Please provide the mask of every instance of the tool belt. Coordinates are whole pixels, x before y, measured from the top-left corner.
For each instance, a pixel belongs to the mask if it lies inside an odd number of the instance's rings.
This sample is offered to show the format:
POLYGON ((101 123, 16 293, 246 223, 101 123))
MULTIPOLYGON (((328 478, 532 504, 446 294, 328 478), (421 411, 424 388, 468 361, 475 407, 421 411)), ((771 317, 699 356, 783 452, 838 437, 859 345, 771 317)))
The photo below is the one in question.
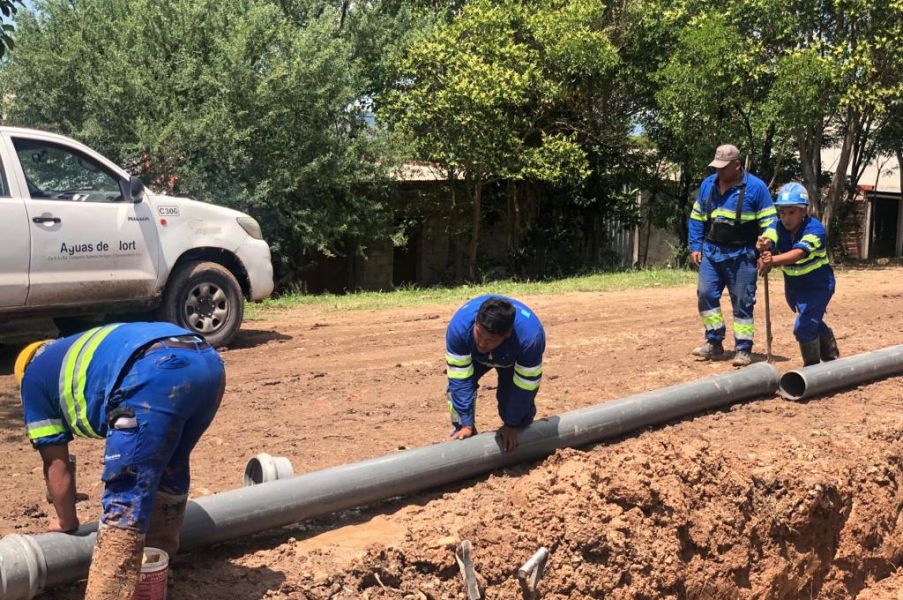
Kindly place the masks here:
POLYGON ((734 221, 720 220, 712 220, 711 215, 711 208, 714 201, 715 191, 714 182, 706 205, 705 240, 720 245, 737 247, 754 245, 758 237, 759 227, 756 220, 744 222, 741 219, 742 208, 745 197, 746 183, 741 183, 734 221))

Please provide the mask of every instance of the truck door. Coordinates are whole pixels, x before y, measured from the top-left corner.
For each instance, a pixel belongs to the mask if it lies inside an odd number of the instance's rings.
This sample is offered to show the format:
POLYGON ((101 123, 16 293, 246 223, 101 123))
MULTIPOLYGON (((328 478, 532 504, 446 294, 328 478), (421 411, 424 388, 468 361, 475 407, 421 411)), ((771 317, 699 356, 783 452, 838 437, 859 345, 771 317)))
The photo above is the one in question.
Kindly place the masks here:
POLYGON ((31 236, 28 306, 45 306, 143 300, 151 298, 155 293, 159 244, 150 207, 144 202, 135 204, 123 196, 126 187, 120 176, 97 160, 76 148, 55 142, 12 135, 11 140, 27 188, 24 199, 31 236))
POLYGON ((28 289, 28 274, 30 251, 29 228, 24 204, 21 198, 11 196, 4 165, 0 163, 0 241, 4 248, 0 255, 0 307, 11 307, 25 305, 28 289))

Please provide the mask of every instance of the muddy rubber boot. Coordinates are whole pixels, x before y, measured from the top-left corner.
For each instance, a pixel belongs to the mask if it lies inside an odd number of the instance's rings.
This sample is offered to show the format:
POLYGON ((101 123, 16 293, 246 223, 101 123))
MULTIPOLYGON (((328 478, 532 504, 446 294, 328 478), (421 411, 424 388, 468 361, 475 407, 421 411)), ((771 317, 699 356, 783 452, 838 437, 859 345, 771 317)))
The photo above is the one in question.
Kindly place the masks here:
POLYGON ((840 355, 836 340, 832 330, 828 327, 828 333, 820 336, 818 341, 819 341, 821 360, 825 362, 836 360, 840 355))
POLYGON ((137 531, 100 524, 98 529, 97 540, 92 556, 85 596, 85 600, 132 600, 138 584, 143 555, 145 536, 137 531))
POLYGON ((752 360, 750 352, 743 350, 736 351, 732 361, 732 365, 735 366, 742 367, 751 364, 752 360))
POLYGON ((706 343, 692 351, 692 355, 700 357, 704 359, 710 359, 722 355, 724 351, 723 346, 720 342, 711 342, 707 341, 706 343))
POLYGON ((172 560, 178 551, 180 543, 180 534, 187 504, 188 495, 174 495, 159 491, 155 495, 149 531, 146 538, 146 546, 155 548, 165 551, 172 560))
POLYGON ((807 342, 798 342, 803 360, 804 366, 808 366, 817 364, 821 361, 820 344, 818 339, 807 342))

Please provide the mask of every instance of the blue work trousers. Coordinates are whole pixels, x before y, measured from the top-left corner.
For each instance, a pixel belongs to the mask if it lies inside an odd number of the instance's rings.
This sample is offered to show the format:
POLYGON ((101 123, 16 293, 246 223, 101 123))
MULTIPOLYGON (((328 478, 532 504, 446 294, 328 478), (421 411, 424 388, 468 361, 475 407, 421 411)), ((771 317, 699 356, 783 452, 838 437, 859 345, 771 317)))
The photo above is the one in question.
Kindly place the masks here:
POLYGON ((726 285, 728 289, 733 309, 733 324, 735 343, 735 350, 748 352, 752 349, 754 334, 753 312, 756 301, 757 272, 755 251, 751 249, 740 255, 716 262, 704 254, 700 262, 697 292, 699 313, 705 327, 705 338, 710 342, 721 344, 727 332, 720 304, 721 296, 726 285))
MULTIPOLYGON (((212 421, 219 406, 225 382, 222 360, 214 349, 205 345, 203 349, 166 347, 145 352, 128 369, 119 385, 111 395, 107 410, 118 408, 134 414, 134 426, 119 428, 110 427, 107 435, 102 478, 105 484, 102 501, 104 523, 145 532, 149 527, 154 498, 158 489, 169 494, 182 495, 188 493, 190 482, 189 460, 191 452, 212 421)), ((123 425, 133 425, 128 420, 123 425)))
POLYGON ((474 361, 474 375, 477 381, 486 373, 493 368, 497 369, 498 379, 498 386, 496 392, 497 406, 499 416, 504 423, 517 428, 525 427, 533 422, 536 412, 536 406, 534 401, 525 401, 521 398, 515 398, 513 377, 514 373, 513 367, 493 367, 474 361))
POLYGON ((785 297, 789 306, 797 313, 793 331, 795 338, 802 343, 813 341, 823 335, 828 335, 831 331, 824 321, 824 316, 828 304, 835 291, 835 280, 832 272, 829 277, 824 277, 819 281, 801 281, 791 276, 785 276, 785 297))

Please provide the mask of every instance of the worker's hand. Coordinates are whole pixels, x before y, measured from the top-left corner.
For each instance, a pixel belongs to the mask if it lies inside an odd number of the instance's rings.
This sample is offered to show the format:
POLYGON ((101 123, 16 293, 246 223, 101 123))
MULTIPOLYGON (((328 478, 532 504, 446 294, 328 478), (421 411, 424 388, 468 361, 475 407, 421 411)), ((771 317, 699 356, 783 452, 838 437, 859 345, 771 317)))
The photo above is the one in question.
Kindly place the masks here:
POLYGON ((694 252, 690 253, 691 260, 693 264, 695 267, 699 267, 700 263, 701 263, 702 253, 698 251, 694 252))
POLYGON ((76 531, 80 524, 77 517, 73 523, 62 523, 58 517, 53 517, 49 519, 47 530, 49 532, 59 532, 66 533, 76 531))
POLYGON ((761 255, 758 261, 758 271, 760 275, 764 276, 768 274, 773 266, 773 257, 770 251, 764 251, 761 255))
POLYGON ((496 432, 501 438, 502 446, 505 451, 510 451, 518 446, 518 431, 514 428, 504 425, 496 432))
POLYGON ((462 440, 470 437, 475 434, 475 430, 473 425, 466 425, 461 427, 456 431, 451 434, 451 439, 462 440))
POLYGON ((756 250, 761 253, 770 250, 771 246, 771 241, 763 236, 758 236, 756 243, 756 250))

